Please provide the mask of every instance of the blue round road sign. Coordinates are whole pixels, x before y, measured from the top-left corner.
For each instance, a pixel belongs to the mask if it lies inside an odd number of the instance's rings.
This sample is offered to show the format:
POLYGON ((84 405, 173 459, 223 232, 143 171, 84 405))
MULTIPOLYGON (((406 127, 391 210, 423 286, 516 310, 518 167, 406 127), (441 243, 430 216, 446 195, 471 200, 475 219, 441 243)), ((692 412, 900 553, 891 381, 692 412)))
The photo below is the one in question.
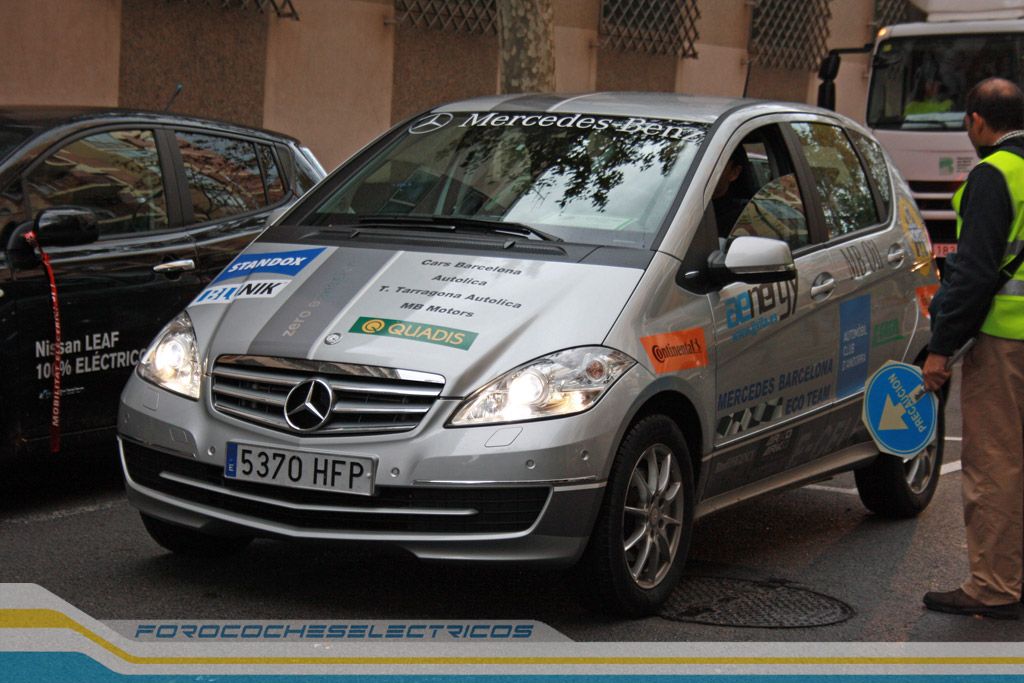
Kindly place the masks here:
POLYGON ((918 367, 900 362, 890 361, 873 374, 866 386, 862 418, 876 444, 881 451, 906 458, 912 457, 923 450, 935 437, 938 413, 938 400, 934 393, 924 391, 922 373, 918 367))

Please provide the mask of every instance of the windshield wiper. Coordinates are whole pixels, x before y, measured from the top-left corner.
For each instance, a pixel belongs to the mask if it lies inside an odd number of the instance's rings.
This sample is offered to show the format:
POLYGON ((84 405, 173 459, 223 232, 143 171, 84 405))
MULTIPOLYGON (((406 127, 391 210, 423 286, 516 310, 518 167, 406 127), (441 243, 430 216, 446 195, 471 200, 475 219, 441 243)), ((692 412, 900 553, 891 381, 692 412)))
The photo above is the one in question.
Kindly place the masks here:
POLYGON ((418 227, 425 227, 429 229, 455 231, 462 229, 473 231, 513 235, 537 240, 561 242, 563 239, 524 224, 460 216, 408 215, 362 215, 357 218, 358 225, 388 225, 418 227))

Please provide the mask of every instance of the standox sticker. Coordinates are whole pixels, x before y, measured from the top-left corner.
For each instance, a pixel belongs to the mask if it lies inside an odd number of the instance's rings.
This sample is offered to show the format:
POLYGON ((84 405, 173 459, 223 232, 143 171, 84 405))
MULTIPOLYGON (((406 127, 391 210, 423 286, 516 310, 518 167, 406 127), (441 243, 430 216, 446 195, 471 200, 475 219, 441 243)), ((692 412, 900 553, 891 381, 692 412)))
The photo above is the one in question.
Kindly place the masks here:
POLYGON ((660 374, 707 366, 708 358, 703 327, 648 336, 640 339, 647 352, 656 373, 660 374))
POLYGON ((390 337, 435 344, 467 351, 479 334, 473 332, 436 325, 431 325, 398 320, 368 317, 359 317, 348 332, 370 335, 390 337))
POLYGON ((212 281, 211 285, 226 280, 243 277, 258 273, 272 273, 292 277, 299 273, 326 248, 321 247, 308 249, 240 255, 212 281))
POLYGON ((929 309, 931 302, 939 288, 938 284, 916 287, 917 298, 922 314, 925 318, 930 318, 930 314, 929 309))

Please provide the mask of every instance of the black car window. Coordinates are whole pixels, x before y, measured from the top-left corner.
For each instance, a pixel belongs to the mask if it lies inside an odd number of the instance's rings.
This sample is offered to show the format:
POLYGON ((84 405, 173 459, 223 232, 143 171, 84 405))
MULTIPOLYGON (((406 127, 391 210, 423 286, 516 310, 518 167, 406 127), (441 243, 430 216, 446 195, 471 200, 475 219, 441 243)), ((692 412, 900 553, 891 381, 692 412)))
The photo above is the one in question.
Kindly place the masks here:
POLYGON ((877 209, 866 176, 857 154, 840 127, 824 124, 799 122, 791 124, 803 150, 814 177, 816 188, 830 239, 879 223, 877 209))
POLYGON ((888 166, 881 148, 878 143, 855 131, 848 131, 857 149, 861 154, 867 165, 868 170, 881 197, 884 211, 888 216, 892 202, 892 190, 888 166))
POLYGON ((319 174, 314 169, 312 165, 299 153, 293 154, 295 177, 295 185, 297 194, 301 195, 318 183, 319 174))
POLYGON ((275 204, 284 198, 285 192, 280 172, 276 162, 274 154, 269 146, 260 144, 258 148, 265 176, 266 195, 268 204, 275 204))
POLYGON ((267 204, 262 177, 254 144, 244 140, 187 132, 177 132, 176 134, 188 184, 195 222, 205 222, 259 209, 267 204))
POLYGON ((121 234, 166 229, 168 222, 159 157, 153 133, 147 130, 124 130, 103 132, 76 140, 45 159, 27 175, 25 184, 33 216, 43 209, 63 205, 77 205, 92 209, 97 215, 101 235, 121 234))

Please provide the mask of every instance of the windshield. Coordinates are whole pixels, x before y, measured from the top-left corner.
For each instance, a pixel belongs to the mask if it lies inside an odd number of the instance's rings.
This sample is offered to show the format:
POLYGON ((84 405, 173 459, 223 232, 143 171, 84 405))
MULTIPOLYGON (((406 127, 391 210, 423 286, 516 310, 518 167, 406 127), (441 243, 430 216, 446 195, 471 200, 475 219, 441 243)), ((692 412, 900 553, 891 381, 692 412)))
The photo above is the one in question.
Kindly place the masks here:
POLYGON ((1020 34, 961 34, 890 39, 880 43, 874 59, 867 118, 869 127, 909 130, 963 130, 965 95, 971 87, 985 78, 997 75, 1021 84, 1022 39, 1020 34))
POLYGON ((464 114, 434 113, 414 122, 402 135, 350 177, 304 220, 319 225, 348 224, 373 217, 416 216, 459 218, 525 225, 570 242, 650 248, 679 190, 707 128, 705 124, 654 119, 602 117, 576 114, 503 114, 488 112, 464 114))
POLYGON ((0 125, 0 159, 4 158, 24 141, 33 135, 34 131, 30 128, 17 126, 0 125))

